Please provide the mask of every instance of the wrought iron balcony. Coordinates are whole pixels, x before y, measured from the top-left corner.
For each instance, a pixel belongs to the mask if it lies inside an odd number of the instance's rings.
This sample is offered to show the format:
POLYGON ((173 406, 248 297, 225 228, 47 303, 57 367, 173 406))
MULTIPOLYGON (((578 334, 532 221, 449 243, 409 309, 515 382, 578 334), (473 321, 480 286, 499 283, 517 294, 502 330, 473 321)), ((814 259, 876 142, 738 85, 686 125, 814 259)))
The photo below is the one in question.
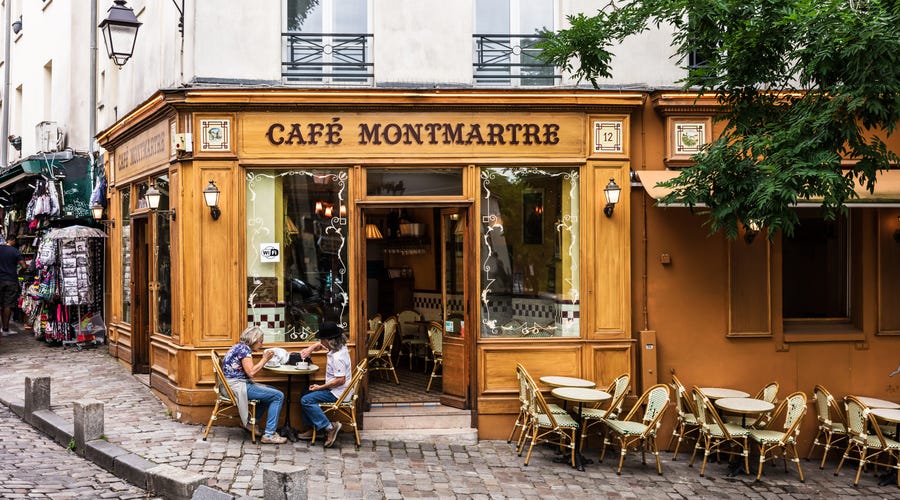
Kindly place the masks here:
POLYGON ((373 80, 372 45, 373 34, 333 33, 316 33, 282 32, 283 50, 282 75, 286 82, 309 83, 371 84, 373 80))
POLYGON ((476 84, 522 86, 554 86, 561 77, 554 66, 543 62, 538 57, 542 50, 535 45, 544 38, 534 34, 474 34, 473 38, 474 44, 474 76, 476 84))

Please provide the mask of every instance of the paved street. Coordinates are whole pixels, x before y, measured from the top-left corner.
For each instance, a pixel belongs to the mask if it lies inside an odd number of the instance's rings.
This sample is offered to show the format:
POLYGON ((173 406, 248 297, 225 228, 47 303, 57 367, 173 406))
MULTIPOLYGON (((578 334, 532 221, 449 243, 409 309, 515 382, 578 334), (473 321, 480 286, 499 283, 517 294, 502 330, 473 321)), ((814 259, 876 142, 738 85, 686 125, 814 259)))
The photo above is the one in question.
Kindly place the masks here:
MULTIPOLYGON (((262 498, 262 466, 269 464, 308 465, 310 498, 520 498, 525 499, 620 498, 662 499, 685 498, 842 498, 851 496, 900 499, 900 488, 879 486, 873 474, 864 474, 859 488, 852 488, 853 466, 834 477, 834 460, 821 472, 814 462, 802 462, 807 481, 801 484, 794 470, 786 474, 781 466, 767 467, 761 482, 746 476, 729 478, 724 464, 710 464, 705 478, 699 478, 698 468, 687 468, 688 455, 672 463, 670 453, 664 453, 664 476, 657 476, 654 466, 641 466, 639 454, 628 454, 622 476, 615 475, 614 460, 588 465, 585 473, 552 462, 553 452, 543 447, 535 452, 528 467, 505 441, 483 441, 474 446, 365 441, 357 452, 350 434, 342 435, 332 450, 301 442, 283 445, 253 445, 238 428, 214 428, 208 442, 201 441, 202 426, 177 423, 153 394, 107 354, 104 346, 82 351, 50 347, 24 333, 0 339, 0 391, 6 398, 23 399, 25 376, 51 375, 52 409, 65 420, 72 420, 72 400, 91 398, 105 402, 106 419, 105 434, 109 441, 159 464, 166 464, 210 475, 210 486, 235 494, 262 498)), ((73 455, 27 426, 6 408, 0 406, 0 498, 14 498, 18 494, 39 498, 137 498, 146 494, 73 455)))

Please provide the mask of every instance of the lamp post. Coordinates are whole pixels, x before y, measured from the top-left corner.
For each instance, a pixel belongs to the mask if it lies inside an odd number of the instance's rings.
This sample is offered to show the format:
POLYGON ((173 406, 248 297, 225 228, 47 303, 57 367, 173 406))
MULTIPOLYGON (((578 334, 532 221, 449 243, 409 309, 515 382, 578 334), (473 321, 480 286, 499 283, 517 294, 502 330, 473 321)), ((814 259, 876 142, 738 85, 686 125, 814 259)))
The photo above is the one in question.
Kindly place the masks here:
POLYGON ((131 8, 126 6, 126 0, 114 0, 114 4, 109 8, 107 17, 97 26, 102 31, 108 56, 118 66, 122 67, 133 54, 138 29, 141 25, 131 8))

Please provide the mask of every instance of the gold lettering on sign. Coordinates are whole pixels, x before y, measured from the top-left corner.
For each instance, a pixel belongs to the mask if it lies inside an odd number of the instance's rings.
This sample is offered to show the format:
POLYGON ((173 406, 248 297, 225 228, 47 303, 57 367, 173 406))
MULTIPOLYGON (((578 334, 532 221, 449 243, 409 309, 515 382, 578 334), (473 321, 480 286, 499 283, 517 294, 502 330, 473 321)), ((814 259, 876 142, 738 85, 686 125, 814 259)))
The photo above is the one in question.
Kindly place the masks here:
POLYGON ((139 173, 167 162, 170 154, 169 137, 169 122, 161 122, 143 132, 116 149, 115 154, 117 170, 126 176, 139 173))

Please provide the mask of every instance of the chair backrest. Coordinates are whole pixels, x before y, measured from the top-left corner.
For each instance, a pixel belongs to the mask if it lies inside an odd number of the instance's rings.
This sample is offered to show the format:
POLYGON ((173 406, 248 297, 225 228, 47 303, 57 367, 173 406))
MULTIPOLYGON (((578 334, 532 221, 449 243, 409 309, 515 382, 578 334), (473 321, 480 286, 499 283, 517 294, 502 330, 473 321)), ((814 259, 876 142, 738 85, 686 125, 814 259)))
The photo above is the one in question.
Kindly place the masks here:
POLYGON ((397 329, 397 317, 391 316, 385 320, 382 324, 381 341, 381 345, 378 351, 378 357, 384 356, 385 352, 390 352, 397 329))
POLYGON ((871 442, 868 438, 873 436, 877 438, 882 449, 887 446, 879 425, 874 416, 870 414, 870 410, 867 405, 858 400, 855 396, 849 395, 845 398, 847 432, 851 440, 859 442, 874 448, 871 442))
POLYGON ((355 400, 358 393, 357 389, 361 381, 363 376, 367 370, 367 359, 362 359, 357 365, 350 381, 336 401, 334 405, 338 406, 350 400, 355 400))
POLYGON ((629 385, 630 377, 628 373, 624 373, 619 376, 608 386, 607 390, 612 396, 608 410, 605 417, 609 417, 614 413, 616 414, 621 413, 623 404, 626 396, 629 390, 629 385))
POLYGON ((823 385, 816 385, 814 389, 814 397, 817 413, 817 418, 820 424, 824 425, 830 428, 835 421, 842 424, 845 422, 843 412, 837 402, 829 391, 823 385))
POLYGON ((410 324, 411 322, 420 321, 422 318, 418 312, 413 310, 404 310, 396 315, 399 329, 401 333, 401 337, 414 336, 412 337, 418 336, 419 329, 419 325, 415 324, 410 324))
POLYGON ((773 404, 777 403, 777 395, 779 388, 779 384, 776 382, 771 382, 766 385, 756 394, 755 398, 763 400, 773 404))
POLYGON ((368 337, 367 342, 367 351, 374 350, 378 344, 379 340, 383 337, 385 328, 385 322, 379 322, 374 332, 368 337))
POLYGON ((800 425, 807 410, 807 398, 804 392, 798 391, 789 395, 783 402, 786 408, 786 414, 784 423, 785 437, 793 436, 798 437, 800 430, 800 425))
POLYGON ((232 404, 236 404, 237 400, 232 390, 225 377, 220 358, 214 350, 210 350, 211 358, 215 379, 215 390, 220 397, 227 398, 232 404))
POLYGON ((527 372, 522 364, 518 363, 516 365, 516 372, 517 380, 519 383, 519 395, 520 403, 524 406, 522 407, 527 407, 528 403, 529 403, 528 398, 528 376, 527 372))
POLYGON ((442 343, 443 329, 438 322, 433 321, 429 324, 427 332, 430 349, 432 352, 433 356, 442 355, 442 343))
POLYGON ((672 380, 673 390, 675 394, 676 410, 681 418, 688 414, 695 414, 697 413, 693 402, 685 387, 673 373, 672 380))
POLYGON ((669 402, 670 390, 668 386, 664 384, 656 384, 646 390, 624 420, 633 420, 640 411, 641 407, 645 407, 641 416, 641 422, 647 426, 643 434, 646 435, 654 433, 661 423, 661 419, 667 408, 669 402))
POLYGON ((527 372, 523 372, 525 378, 528 384, 527 391, 528 395, 530 412, 534 415, 540 414, 546 418, 549 422, 549 426, 553 428, 559 427, 555 418, 538 386, 527 372))
POLYGON ((368 320, 368 329, 373 331, 378 329, 378 328, 382 323, 382 318, 380 313, 376 313, 372 318, 368 320))

